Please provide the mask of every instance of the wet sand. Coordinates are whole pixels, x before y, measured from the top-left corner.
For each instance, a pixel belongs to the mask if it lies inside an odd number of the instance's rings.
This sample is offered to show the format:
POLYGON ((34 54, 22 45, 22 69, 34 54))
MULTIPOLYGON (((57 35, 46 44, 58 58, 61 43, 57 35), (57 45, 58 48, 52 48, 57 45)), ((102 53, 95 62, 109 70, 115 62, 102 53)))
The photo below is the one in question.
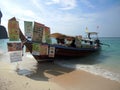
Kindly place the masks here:
POLYGON ((2 61, 0 61, 0 90, 120 90, 120 83, 115 81, 111 80, 98 76, 94 75, 84 71, 71 69, 69 68, 62 67, 58 65, 53 62, 44 62, 37 64, 33 57, 25 56, 23 57, 23 61, 19 63, 19 67, 18 71, 15 71, 17 65, 15 64, 8 63, 7 61, 3 61, 5 59, 3 58, 8 59, 4 56, 1 56, 0 54, 0 58, 2 61))

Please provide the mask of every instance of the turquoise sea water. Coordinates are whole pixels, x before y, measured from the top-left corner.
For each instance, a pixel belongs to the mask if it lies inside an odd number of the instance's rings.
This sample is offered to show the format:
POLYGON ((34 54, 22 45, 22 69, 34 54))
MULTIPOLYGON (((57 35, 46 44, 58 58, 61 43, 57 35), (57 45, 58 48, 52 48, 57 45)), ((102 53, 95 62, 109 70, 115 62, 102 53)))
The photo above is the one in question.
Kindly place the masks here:
MULTIPOLYGON (((75 59, 65 60, 64 59, 60 60, 55 60, 55 63, 65 67, 73 68, 79 70, 83 70, 91 73, 94 74, 102 76, 106 78, 108 78, 112 80, 116 80, 116 81, 120 82, 120 37, 104 37, 100 38, 101 42, 107 44, 111 45, 109 46, 111 47, 104 45, 102 45, 102 48, 100 52, 98 53, 93 54, 87 57, 75 59)), ((6 53, 7 51, 7 42, 10 40, 6 39, 1 39, 0 42, 0 54, 1 52, 6 53)))
POLYGON ((7 42, 10 40, 6 39, 0 39, 0 53, 3 53, 7 52, 7 42))

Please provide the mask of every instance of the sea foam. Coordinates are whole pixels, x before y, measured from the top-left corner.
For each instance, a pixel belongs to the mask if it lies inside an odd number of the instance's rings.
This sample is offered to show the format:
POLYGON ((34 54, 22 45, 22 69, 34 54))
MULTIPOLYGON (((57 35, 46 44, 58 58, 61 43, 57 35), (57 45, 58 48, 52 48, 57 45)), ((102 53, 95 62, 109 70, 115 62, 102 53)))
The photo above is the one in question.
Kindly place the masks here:
POLYGON ((88 72, 92 74, 101 76, 105 78, 107 78, 111 80, 116 80, 114 81, 120 82, 120 74, 112 72, 108 70, 104 69, 99 66, 95 65, 89 65, 75 64, 70 64, 58 61, 54 62, 59 65, 64 67, 71 68, 78 70, 82 70, 88 72))

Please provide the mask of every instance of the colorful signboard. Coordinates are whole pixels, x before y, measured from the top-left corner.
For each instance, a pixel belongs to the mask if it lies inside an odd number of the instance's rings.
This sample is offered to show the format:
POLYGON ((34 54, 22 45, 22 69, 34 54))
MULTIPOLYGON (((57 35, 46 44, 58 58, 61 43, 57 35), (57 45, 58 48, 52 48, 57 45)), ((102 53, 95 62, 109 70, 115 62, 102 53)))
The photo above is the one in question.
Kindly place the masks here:
POLYGON ((9 42, 7 43, 8 47, 8 51, 18 51, 22 50, 22 45, 19 41, 18 43, 16 42, 9 42))
POLYGON ((44 25, 36 22, 34 22, 34 26, 33 33, 32 41, 41 43, 42 42, 42 38, 43 34, 44 25))
POLYGON ((14 62, 22 61, 22 55, 21 51, 13 51, 15 52, 10 52, 10 59, 11 63, 14 62))
POLYGON ((9 40, 12 41, 18 41, 19 39, 19 25, 18 20, 17 22, 15 18, 13 18, 8 21, 8 26, 9 40))
POLYGON ((33 43, 32 46, 32 54, 35 55, 40 55, 40 44, 36 43, 33 43))
POLYGON ((26 36, 30 38, 32 38, 33 30, 33 23, 29 21, 24 21, 24 25, 25 35, 26 36))
POLYGON ((37 43, 33 43, 35 44, 32 44, 32 54, 35 55, 48 55, 48 45, 42 45, 37 43))
POLYGON ((48 55, 48 45, 40 45, 40 55, 48 55))
POLYGON ((45 26, 43 32, 43 37, 42 42, 45 43, 51 44, 50 33, 50 28, 45 26))

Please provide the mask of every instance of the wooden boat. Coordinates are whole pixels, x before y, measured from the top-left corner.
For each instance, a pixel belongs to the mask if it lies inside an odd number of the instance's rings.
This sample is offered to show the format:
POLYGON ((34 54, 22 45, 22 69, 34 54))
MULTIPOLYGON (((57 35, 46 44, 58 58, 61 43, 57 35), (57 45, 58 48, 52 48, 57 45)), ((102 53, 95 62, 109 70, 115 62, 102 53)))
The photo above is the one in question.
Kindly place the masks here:
MULTIPOLYGON (((96 35, 98 34, 95 32, 88 32, 87 34, 87 38, 81 39, 82 42, 87 43, 85 46, 85 44, 81 45, 82 46, 78 48, 76 47, 68 46, 56 44, 52 44, 42 43, 39 44, 46 45, 47 45, 49 49, 50 47, 54 48, 55 51, 52 51, 48 50, 48 54, 48 55, 36 55, 32 54, 32 44, 36 43, 36 42, 31 41, 26 38, 23 34, 19 28, 20 34, 20 38, 22 42, 27 48, 33 56, 37 61, 42 60, 52 60, 58 58, 70 58, 83 57, 87 56, 95 52, 99 51, 101 47, 100 44, 100 40, 98 38, 94 39, 91 39, 91 35, 95 34, 96 35), (49 53, 52 53, 53 54, 52 57, 50 56, 49 53), (88 44, 89 42, 89 46, 88 44)), ((68 38, 73 39, 74 37, 62 35, 60 35, 57 33, 58 34, 53 35, 55 34, 50 35, 56 38, 60 37, 58 38, 61 38, 59 39, 67 37, 68 38)))
MULTIPOLYGON (((55 44, 49 43, 43 42, 45 43, 41 42, 31 41, 27 38, 26 37, 22 32, 20 28, 17 28, 19 29, 15 29, 20 31, 17 32, 19 32, 19 36, 23 45, 25 45, 29 51, 37 61, 46 60, 52 60, 58 58, 72 58, 88 56, 89 55, 100 50, 101 46, 100 45, 100 41, 97 36, 94 40, 93 38, 92 40, 91 35, 97 35, 97 33, 95 32, 87 32, 87 36, 86 38, 82 38, 81 36, 74 37, 72 36, 68 36, 63 34, 57 33, 51 34, 50 37, 54 37, 57 41, 57 43, 55 44), (34 48, 32 47, 36 44, 37 44, 39 48, 39 44, 41 46, 42 50, 38 50, 38 52, 36 53, 34 53, 34 48), (64 41, 65 39, 70 42, 69 44, 64 41)), ((17 23, 15 18, 15 17, 9 20, 11 21, 9 22, 14 21, 16 22, 13 22, 17 24, 14 25, 17 25, 16 28, 18 25, 18 21, 17 23)), ((40 24, 40 26, 44 27, 45 26, 40 24)), ((40 31, 36 33, 33 35, 35 35, 40 32, 40 31)), ((41 38, 41 34, 39 34, 40 36, 41 38)))

